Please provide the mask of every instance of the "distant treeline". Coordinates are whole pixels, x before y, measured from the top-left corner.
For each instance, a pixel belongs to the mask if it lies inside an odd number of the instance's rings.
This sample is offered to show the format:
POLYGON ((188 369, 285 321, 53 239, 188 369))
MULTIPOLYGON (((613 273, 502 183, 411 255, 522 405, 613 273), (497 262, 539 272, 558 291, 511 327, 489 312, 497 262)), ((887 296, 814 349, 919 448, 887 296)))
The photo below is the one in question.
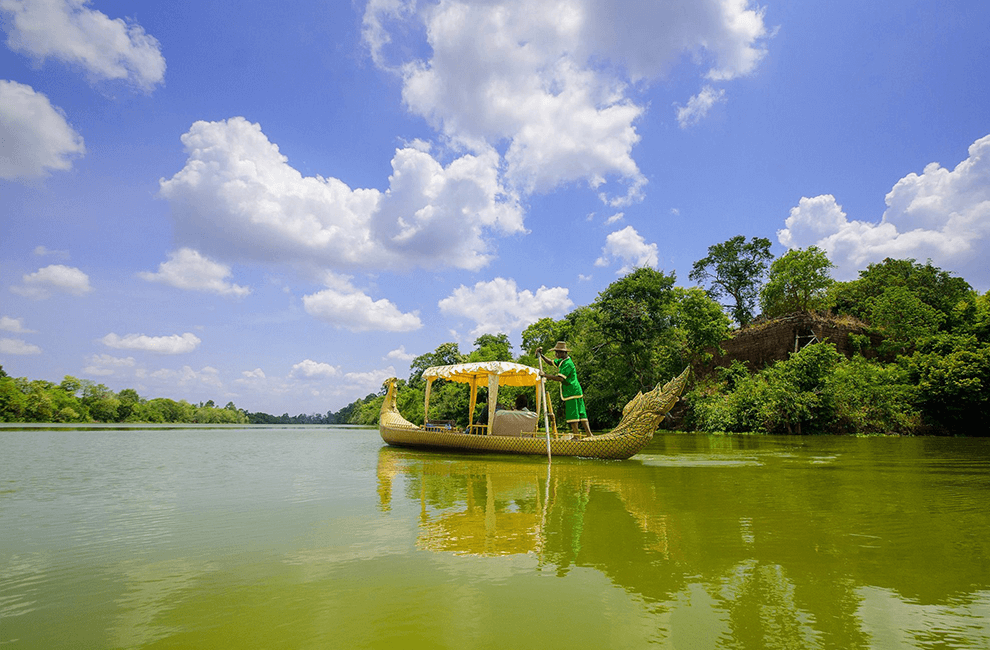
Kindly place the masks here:
POLYGON ((125 389, 116 393, 102 384, 67 376, 58 384, 48 381, 9 377, 0 365, 0 422, 61 423, 155 423, 240 424, 338 424, 347 422, 349 411, 346 407, 337 413, 287 415, 276 416, 265 413, 254 413, 239 409, 231 402, 220 408, 211 400, 197 404, 165 398, 144 399, 133 389, 125 389))

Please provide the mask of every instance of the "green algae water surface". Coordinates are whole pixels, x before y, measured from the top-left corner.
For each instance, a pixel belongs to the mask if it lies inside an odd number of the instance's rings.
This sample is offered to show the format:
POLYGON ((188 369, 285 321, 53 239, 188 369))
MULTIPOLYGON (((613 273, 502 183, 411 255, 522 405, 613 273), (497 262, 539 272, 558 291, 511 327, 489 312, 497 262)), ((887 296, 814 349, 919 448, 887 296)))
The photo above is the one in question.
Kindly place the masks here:
POLYGON ((374 430, 326 427, 118 429, 0 429, 0 647, 15 649, 92 648, 709 648, 990 648, 990 440, 659 435, 650 447, 629 461, 614 462, 441 454, 387 448, 374 430))

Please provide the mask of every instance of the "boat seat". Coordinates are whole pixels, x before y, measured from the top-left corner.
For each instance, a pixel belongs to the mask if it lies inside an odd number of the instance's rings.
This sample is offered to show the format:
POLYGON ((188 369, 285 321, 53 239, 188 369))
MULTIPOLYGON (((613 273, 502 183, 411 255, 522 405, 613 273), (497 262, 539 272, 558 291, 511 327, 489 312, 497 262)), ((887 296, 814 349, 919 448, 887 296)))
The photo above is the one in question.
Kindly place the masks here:
POLYGON ((501 410, 495 413, 492 426, 492 435, 520 437, 524 433, 534 432, 536 430, 538 417, 536 413, 531 411, 501 410))

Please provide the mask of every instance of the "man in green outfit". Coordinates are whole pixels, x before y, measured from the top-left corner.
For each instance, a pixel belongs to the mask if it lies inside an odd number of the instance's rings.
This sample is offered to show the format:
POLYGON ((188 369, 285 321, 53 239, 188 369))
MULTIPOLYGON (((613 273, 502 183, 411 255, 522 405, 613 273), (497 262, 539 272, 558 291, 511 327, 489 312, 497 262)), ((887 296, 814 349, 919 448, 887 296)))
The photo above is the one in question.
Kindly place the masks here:
POLYGON ((559 374, 548 374, 541 371, 540 375, 544 378, 561 383, 561 397, 565 406, 565 417, 575 437, 592 436, 583 397, 583 392, 577 377, 575 364, 569 356, 569 350, 564 341, 558 341, 553 350, 557 359, 550 359, 543 355, 541 346, 536 351, 541 358, 554 366, 559 374), (583 433, 579 430, 579 426, 584 429, 583 433))

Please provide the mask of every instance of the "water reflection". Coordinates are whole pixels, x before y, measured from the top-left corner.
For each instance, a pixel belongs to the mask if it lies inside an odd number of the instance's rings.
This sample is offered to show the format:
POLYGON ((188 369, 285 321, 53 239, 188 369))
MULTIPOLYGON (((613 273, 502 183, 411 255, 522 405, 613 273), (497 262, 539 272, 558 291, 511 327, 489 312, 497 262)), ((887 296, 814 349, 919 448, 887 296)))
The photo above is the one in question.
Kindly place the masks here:
POLYGON ((645 600, 665 643, 689 629, 704 629, 709 646, 756 648, 990 647, 990 525, 987 457, 934 454, 923 445, 901 444, 894 454, 878 457, 875 441, 862 447, 853 439, 827 449, 803 449, 804 441, 747 449, 725 448, 724 439, 689 450, 678 441, 630 462, 608 463, 563 459, 548 466, 528 459, 443 456, 385 447, 378 454, 379 509, 386 514, 401 501, 418 508, 417 548, 426 551, 464 556, 494 557, 524 554, 533 558, 533 569, 565 577, 576 568, 595 570, 632 595, 645 600))

